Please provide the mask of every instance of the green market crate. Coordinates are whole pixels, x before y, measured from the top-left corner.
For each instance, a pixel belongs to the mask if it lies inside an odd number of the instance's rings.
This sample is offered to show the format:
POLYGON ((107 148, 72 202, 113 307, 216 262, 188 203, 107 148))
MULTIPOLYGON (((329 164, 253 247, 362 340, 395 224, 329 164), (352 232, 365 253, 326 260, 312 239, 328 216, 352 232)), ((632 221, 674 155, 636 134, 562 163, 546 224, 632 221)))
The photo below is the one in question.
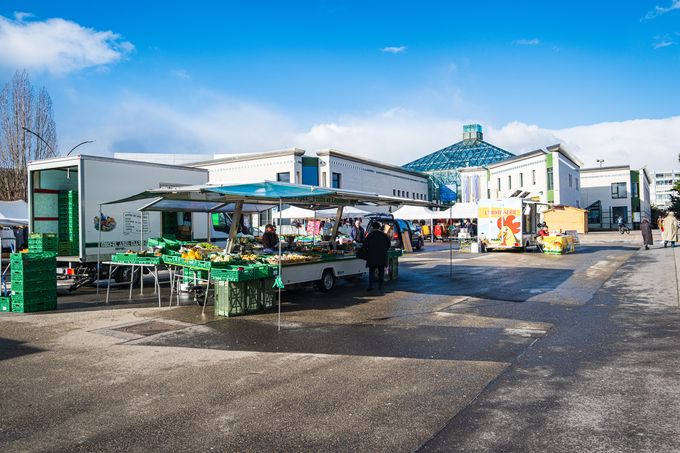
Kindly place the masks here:
POLYGON ((182 279, 182 283, 189 284, 193 284, 194 282, 198 282, 203 281, 207 282, 208 276, 208 271, 200 271, 188 269, 184 269, 182 279))
POLYGON ((47 252, 35 253, 32 252, 28 253, 12 253, 10 256, 11 272, 20 271, 31 271, 31 272, 44 270, 56 272, 56 254, 52 252, 47 252))
POLYGON ((221 269, 213 269, 211 273, 211 279, 218 281, 243 282, 255 279, 254 278, 254 272, 252 267, 248 266, 232 266, 232 267, 221 269))
POLYGON ((214 308, 216 316, 224 316, 228 317, 246 314, 247 298, 247 282, 215 281, 215 301, 214 308))
POLYGON ((162 260, 165 264, 170 265, 182 267, 186 267, 186 260, 182 259, 181 256, 167 254, 163 254, 162 256, 162 260))
POLYGON ((28 242, 28 247, 31 252, 35 252, 39 253, 46 252, 57 252, 58 246, 58 236, 53 233, 33 233, 29 235, 28 242))
POLYGON ((252 264, 251 267, 253 271, 253 278, 258 279, 263 279, 271 277, 274 275, 274 271, 273 267, 267 264, 252 264))
POLYGON ((141 264, 156 265, 160 265, 162 261, 161 256, 140 256, 136 254, 116 253, 118 254, 113 255, 111 259, 112 262, 116 263, 141 264))
POLYGON ((277 304, 277 291, 273 287, 275 280, 274 278, 266 278, 266 279, 257 280, 261 286, 261 305, 262 309, 269 309, 273 307, 277 304))
POLYGON ((36 292, 43 292, 50 291, 56 293, 57 289, 56 276, 55 272, 53 280, 31 281, 18 281, 12 280, 11 285, 11 289, 12 295, 19 294, 26 294, 36 292))
POLYGON ((28 313, 55 310, 57 309, 57 303, 56 299, 52 301, 48 301, 37 303, 26 304, 22 303, 15 303, 12 301, 11 311, 19 313, 28 313))
POLYGON ((246 297, 245 302, 246 304, 245 309, 247 313, 250 313, 260 311, 262 308, 262 285, 260 280, 251 280, 246 282, 246 297))
POLYGON ((10 312, 11 310, 11 297, 7 296, 0 296, 0 312, 10 312))
POLYGON ((54 280, 56 283, 56 267, 55 272, 51 273, 47 273, 44 269, 39 269, 35 271, 27 270, 16 270, 12 269, 10 273, 11 278, 11 282, 16 283, 25 283, 29 284, 38 282, 49 281, 54 280))

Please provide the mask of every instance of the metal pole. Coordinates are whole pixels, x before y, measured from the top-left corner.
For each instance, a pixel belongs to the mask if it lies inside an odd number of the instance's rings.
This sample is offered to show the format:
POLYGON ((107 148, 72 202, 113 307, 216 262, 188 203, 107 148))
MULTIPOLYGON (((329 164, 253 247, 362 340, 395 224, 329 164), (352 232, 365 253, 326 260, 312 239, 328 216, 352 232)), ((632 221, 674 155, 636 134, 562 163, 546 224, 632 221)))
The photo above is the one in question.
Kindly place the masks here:
POLYGON ((101 274, 100 276, 101 262, 101 230, 102 224, 101 226, 102 210, 102 205, 100 202, 99 207, 99 211, 98 213, 99 217, 98 222, 99 226, 98 231, 98 240, 97 263, 97 295, 99 295, 100 286, 100 282, 101 274))
MULTIPOLYGON (((453 273, 452 268, 453 264, 453 256, 452 237, 449 236, 449 245, 450 259, 449 274, 449 278, 452 279, 453 277, 453 273)), ((450 230, 449 226, 452 220, 452 210, 453 209, 449 208, 449 225, 447 225, 447 234, 450 230)))
MULTIPOLYGON (((278 248, 278 253, 279 257, 278 264, 279 264, 278 269, 278 274, 279 278, 282 278, 282 251, 281 242, 279 239, 278 248)), ((278 291, 278 331, 282 330, 281 329, 281 289, 279 286, 278 291)), ((279 226, 281 223, 282 199, 280 199, 279 206, 279 226)))

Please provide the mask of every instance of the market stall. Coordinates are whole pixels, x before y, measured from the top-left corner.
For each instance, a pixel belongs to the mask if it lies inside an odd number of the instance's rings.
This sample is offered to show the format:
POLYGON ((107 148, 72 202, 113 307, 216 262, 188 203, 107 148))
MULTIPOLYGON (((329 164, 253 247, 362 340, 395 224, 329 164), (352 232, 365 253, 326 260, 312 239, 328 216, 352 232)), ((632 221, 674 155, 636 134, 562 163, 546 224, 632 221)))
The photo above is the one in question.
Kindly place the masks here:
MULTIPOLYGON (((160 252, 162 261, 172 267, 207 273, 206 301, 210 283, 215 283, 215 310, 218 315, 240 314, 270 305, 272 285, 279 292, 279 321, 280 317, 280 292, 286 285, 316 282, 322 290, 329 290, 334 286, 336 279, 363 274, 365 270, 365 262, 356 257, 353 244, 336 244, 339 221, 334 224, 330 240, 310 246, 306 244, 290 244, 286 251, 280 240, 277 254, 252 253, 252 255, 235 253, 236 235, 234 226, 238 224, 246 204, 261 205, 278 205, 281 220, 283 202, 292 206, 304 206, 315 210, 335 208, 334 219, 342 219, 344 208, 368 203, 375 205, 398 205, 404 200, 380 195, 264 181, 260 183, 150 190, 122 200, 117 200, 109 203, 119 203, 143 199, 154 199, 139 210, 162 210, 171 204, 185 211, 200 210, 211 212, 229 207, 232 214, 232 226, 226 248, 222 250, 209 250, 199 247, 183 247, 173 254, 160 252)), ((398 273, 398 261, 401 251, 391 251, 389 276, 396 277, 398 273)), ((421 202, 420 206, 427 206, 428 202, 421 202)))

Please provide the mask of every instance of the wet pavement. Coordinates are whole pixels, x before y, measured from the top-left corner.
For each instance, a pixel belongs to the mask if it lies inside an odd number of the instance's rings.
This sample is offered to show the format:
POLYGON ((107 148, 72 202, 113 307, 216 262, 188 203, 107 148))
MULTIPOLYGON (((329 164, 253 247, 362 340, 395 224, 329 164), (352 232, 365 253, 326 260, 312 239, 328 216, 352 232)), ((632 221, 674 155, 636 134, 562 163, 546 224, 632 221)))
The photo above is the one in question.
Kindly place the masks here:
POLYGON ((0 373, 9 384, 0 390, 0 410, 8 416, 0 420, 0 445, 6 451, 41 450, 99 451, 164 449, 197 450, 343 450, 546 451, 633 451, 680 448, 670 412, 679 399, 673 379, 677 380, 678 301, 673 250, 655 249, 646 254, 633 244, 600 242, 581 246, 577 255, 551 256, 532 253, 455 254, 450 268, 447 246, 428 247, 428 251, 403 257, 399 281, 387 283, 385 294, 366 293, 363 280, 342 282, 328 295, 305 289, 284 292, 280 328, 277 310, 235 318, 217 318, 186 299, 181 307, 154 309, 154 297, 128 302, 124 289, 115 292, 114 303, 106 307, 92 290, 61 297, 59 311, 44 315, 0 315, 0 373), (664 417, 654 418, 653 407, 664 417))

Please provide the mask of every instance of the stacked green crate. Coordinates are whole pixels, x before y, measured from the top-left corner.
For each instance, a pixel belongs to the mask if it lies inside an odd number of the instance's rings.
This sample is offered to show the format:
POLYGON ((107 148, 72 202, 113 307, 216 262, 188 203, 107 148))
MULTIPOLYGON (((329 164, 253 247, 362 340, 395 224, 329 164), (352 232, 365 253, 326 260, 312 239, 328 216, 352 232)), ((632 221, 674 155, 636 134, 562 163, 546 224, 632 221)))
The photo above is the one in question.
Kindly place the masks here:
POLYGON ((79 254, 79 220, 78 191, 61 191, 58 198, 59 220, 59 236, 58 253, 62 256, 73 256, 79 254))
POLYGON ((7 312, 11 311, 11 297, 7 296, 0 296, 0 312, 7 312))
POLYGON ((57 253, 59 244, 58 235, 53 233, 33 233, 29 235, 28 244, 28 248, 30 252, 41 253, 46 252, 50 252, 57 253))
POLYGON ((11 271, 11 311, 24 313, 57 309, 56 261, 55 253, 12 253, 10 257, 11 271))

